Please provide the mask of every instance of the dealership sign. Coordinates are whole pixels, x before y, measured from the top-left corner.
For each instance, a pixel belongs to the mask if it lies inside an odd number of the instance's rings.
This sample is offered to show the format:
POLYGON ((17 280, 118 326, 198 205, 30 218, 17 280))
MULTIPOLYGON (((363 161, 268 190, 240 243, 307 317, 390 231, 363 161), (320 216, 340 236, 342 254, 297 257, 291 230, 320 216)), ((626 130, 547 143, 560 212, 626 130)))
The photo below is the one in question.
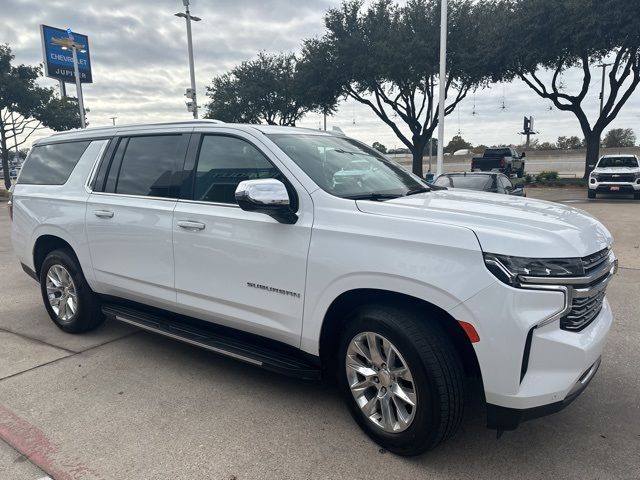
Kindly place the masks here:
POLYGON ((45 75, 48 77, 53 78, 67 82, 75 82, 74 66, 72 49, 68 45, 72 42, 76 47, 80 80, 83 83, 92 83, 92 76, 88 37, 85 35, 74 33, 69 29, 65 30, 52 27, 45 25, 41 25, 41 33, 43 48, 45 75))

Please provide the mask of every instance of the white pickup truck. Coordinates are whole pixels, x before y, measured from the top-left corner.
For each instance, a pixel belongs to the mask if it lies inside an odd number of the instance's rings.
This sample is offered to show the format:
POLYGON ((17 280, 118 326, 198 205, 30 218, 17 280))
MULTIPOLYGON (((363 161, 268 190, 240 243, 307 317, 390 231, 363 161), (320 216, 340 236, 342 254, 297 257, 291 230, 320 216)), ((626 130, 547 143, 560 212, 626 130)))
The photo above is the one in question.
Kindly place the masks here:
POLYGON ((487 405, 488 426, 499 431, 515 428, 521 421, 560 410, 579 395, 596 373, 613 316, 604 292, 617 266, 610 233, 598 220, 579 210, 553 203, 480 192, 452 191, 431 186, 369 147, 346 136, 295 128, 194 121, 178 123, 92 129, 58 134, 35 141, 10 200, 13 245, 24 270, 40 283, 44 307, 55 324, 66 332, 79 333, 98 327, 107 317, 270 370, 309 379, 324 378, 336 381, 356 422, 378 443, 398 455, 417 455, 453 435, 462 420, 468 378, 480 377, 487 405))

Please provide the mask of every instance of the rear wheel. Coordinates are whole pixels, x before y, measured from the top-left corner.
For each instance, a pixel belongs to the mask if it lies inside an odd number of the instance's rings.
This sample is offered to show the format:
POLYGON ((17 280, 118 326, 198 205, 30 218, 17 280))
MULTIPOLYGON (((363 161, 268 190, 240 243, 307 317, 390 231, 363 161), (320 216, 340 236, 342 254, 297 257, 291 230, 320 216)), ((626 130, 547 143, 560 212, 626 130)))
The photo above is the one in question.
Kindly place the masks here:
POLYGON ((99 300, 97 296, 89 287, 73 252, 67 249, 61 249, 50 252, 46 257, 40 271, 40 285, 44 304, 48 314, 55 324, 65 332, 74 333, 81 333, 96 328, 104 321, 99 300))
POLYGON ((590 189, 588 191, 588 198, 593 199, 597 198, 596 197, 596 192, 590 189))
POLYGON ((389 451, 405 456, 416 455, 434 447, 455 433, 461 421, 463 410, 463 368, 453 346, 440 327, 417 313, 386 306, 368 306, 360 309, 342 333, 338 354, 337 371, 339 384, 352 415, 361 428, 375 441, 389 451))

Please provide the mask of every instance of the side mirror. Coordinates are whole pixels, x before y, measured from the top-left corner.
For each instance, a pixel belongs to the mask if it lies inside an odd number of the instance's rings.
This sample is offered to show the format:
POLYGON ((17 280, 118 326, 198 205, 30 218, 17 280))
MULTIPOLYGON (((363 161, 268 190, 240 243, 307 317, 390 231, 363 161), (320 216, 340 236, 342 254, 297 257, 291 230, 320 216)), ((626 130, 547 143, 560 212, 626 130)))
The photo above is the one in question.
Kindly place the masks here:
POLYGON ((238 204, 243 210, 266 214, 272 217, 281 223, 294 224, 297 220, 297 215, 291 210, 289 194, 285 186, 281 181, 274 179, 258 179, 256 180, 248 180, 240 182, 237 187, 235 193, 235 197, 238 204))

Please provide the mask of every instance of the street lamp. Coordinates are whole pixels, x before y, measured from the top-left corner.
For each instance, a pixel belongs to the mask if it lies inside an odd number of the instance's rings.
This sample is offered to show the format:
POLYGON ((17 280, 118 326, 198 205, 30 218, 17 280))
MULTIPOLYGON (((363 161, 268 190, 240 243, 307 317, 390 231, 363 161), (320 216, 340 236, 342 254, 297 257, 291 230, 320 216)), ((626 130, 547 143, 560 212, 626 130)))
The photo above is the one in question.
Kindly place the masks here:
POLYGON ((201 18, 191 15, 189 9, 190 0, 183 0, 183 4, 185 7, 185 13, 177 13, 174 15, 181 18, 185 18, 186 22, 187 31, 188 51, 190 71, 190 79, 191 87, 187 91, 186 96, 191 99, 191 102, 187 102, 188 111, 192 111, 194 119, 198 119, 198 109, 196 95, 195 75, 193 51, 191 25, 191 21, 201 21, 201 18))
POLYGON ((437 163, 436 174, 440 176, 443 172, 444 140, 445 99, 446 91, 446 59, 447 25, 447 0, 441 0, 441 16, 440 39, 440 63, 439 80, 438 135, 438 142, 437 163))

